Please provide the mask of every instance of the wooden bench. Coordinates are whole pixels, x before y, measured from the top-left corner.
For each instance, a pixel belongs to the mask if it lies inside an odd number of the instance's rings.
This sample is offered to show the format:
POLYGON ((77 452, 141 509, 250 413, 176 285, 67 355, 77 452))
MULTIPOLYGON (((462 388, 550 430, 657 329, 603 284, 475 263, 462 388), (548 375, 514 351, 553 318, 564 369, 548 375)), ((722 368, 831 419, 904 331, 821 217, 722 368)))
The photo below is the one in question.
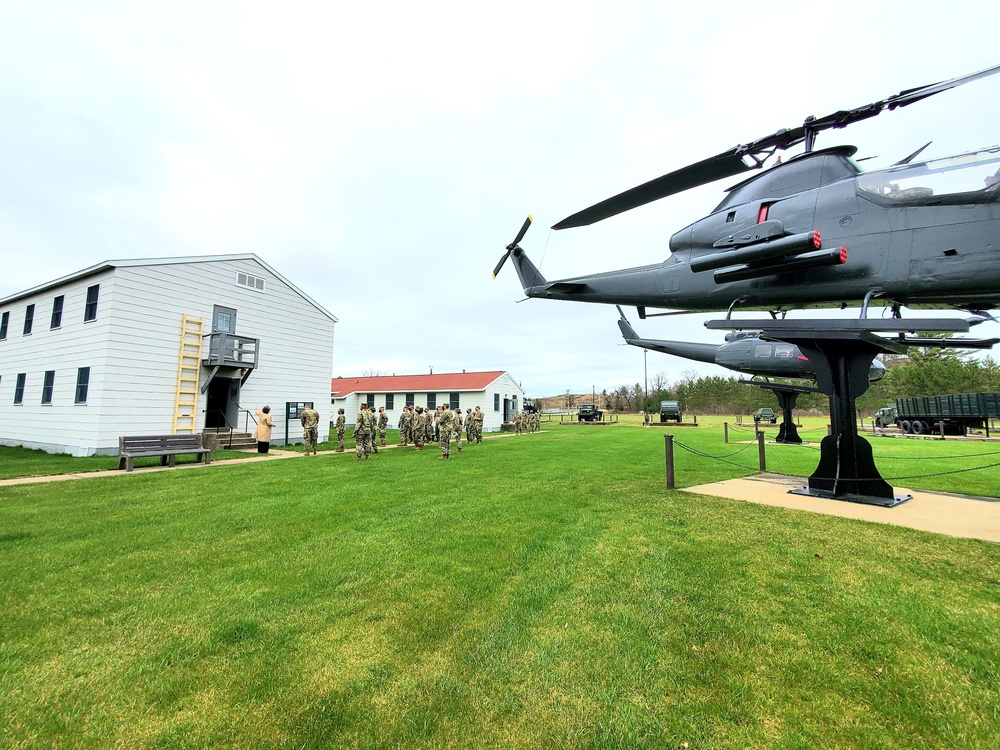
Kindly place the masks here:
POLYGON ((196 454, 199 462, 203 460, 207 464, 211 462, 211 450, 203 447, 201 434, 169 434, 150 436, 119 436, 119 458, 118 469, 124 469, 129 472, 133 471, 135 458, 146 457, 161 457, 160 466, 174 466, 177 454, 196 454))

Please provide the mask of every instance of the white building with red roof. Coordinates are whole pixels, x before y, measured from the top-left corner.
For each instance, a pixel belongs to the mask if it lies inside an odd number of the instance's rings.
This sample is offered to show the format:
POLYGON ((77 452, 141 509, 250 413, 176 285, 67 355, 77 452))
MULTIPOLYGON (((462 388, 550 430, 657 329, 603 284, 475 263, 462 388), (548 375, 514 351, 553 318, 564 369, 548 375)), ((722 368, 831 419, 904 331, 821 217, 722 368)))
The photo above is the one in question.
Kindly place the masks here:
POLYGON ((413 406, 433 409, 442 404, 464 412, 479 406, 485 414, 483 432, 500 431, 502 423, 511 421, 515 413, 523 408, 525 397, 520 384, 505 371, 487 371, 437 374, 333 378, 331 385, 331 421, 335 420, 338 408, 344 408, 348 424, 353 424, 361 403, 366 402, 377 411, 379 407, 384 407, 389 416, 389 427, 395 429, 404 406, 413 406))

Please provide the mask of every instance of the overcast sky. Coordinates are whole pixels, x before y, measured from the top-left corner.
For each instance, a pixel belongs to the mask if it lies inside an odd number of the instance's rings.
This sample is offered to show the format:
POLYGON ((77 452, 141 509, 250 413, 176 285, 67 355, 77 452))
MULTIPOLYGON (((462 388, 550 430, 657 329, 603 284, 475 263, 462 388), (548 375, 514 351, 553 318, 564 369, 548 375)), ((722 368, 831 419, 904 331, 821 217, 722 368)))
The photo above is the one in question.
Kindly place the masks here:
MULTIPOLYGON (((643 351, 622 345, 614 307, 538 300, 525 301, 511 263, 492 281, 491 270, 529 212, 536 221, 521 245, 549 279, 658 262, 666 257, 669 235, 712 210, 731 181, 708 185, 588 227, 552 233, 548 227, 575 211, 659 175, 818 115, 875 101, 906 89, 1000 64, 1000 4, 989 2, 688 3, 656 2, 272 2, 0 2, 0 298, 109 259, 254 252, 338 317, 332 375, 507 369, 531 396, 609 389, 643 380, 643 351)), ((1000 76, 994 76, 839 131, 821 133, 819 147, 853 142, 869 168, 885 167, 933 139, 925 156, 941 156, 1000 143, 1000 76)), ((706 315, 640 320, 631 308, 632 324, 643 337, 721 342, 721 334, 704 330, 706 315)), ((730 372, 650 352, 647 370, 675 381, 687 372, 726 374, 730 372)), ((1000 336, 1000 325, 987 324, 976 334, 1000 336)))

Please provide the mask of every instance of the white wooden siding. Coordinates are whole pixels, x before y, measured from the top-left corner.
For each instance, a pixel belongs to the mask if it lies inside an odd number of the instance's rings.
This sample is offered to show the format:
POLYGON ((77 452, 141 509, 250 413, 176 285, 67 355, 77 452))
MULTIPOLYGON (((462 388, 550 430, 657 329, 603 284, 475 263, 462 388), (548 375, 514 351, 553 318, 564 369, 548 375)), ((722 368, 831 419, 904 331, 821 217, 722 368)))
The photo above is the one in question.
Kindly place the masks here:
MULTIPOLYGON (((270 404, 275 422, 274 442, 284 441, 285 401, 312 401, 321 407, 328 402, 333 353, 333 320, 253 258, 119 266, 96 275, 64 284, 2 308, 12 311, 7 340, 0 342, 0 441, 78 454, 116 452, 119 435, 168 433, 172 430, 182 315, 205 318, 205 333, 210 333, 214 305, 237 309, 236 334, 259 339, 259 364, 241 389, 240 404, 252 412, 255 405, 270 404), (77 367, 92 367, 87 406, 74 406, 77 367), (97 321, 82 323, 87 287, 101 283, 97 321), (56 370, 53 406, 39 405, 44 370, 56 370), (62 328, 48 331, 52 299, 65 294, 62 328), (266 280, 265 293, 237 285, 237 273, 241 271, 266 280), (12 406, 16 374, 28 373, 23 406, 12 406), (33 334, 22 338, 23 309, 34 301, 36 305, 33 334)), ((196 426, 204 428, 206 395, 199 393, 196 426)), ((301 424, 296 419, 289 426, 290 441, 301 440, 301 424)), ((200 385, 204 385, 210 370, 202 368, 200 385)))
POLYGON ((99 433, 105 362, 104 354, 109 337, 109 310, 113 303, 115 285, 111 272, 107 271, 16 301, 2 309, 11 312, 7 339, 0 342, 0 443, 82 455, 93 454, 99 433), (87 405, 75 405, 77 370, 81 367, 91 367, 87 405), (100 283, 97 319, 85 323, 83 319, 87 288, 100 283), (41 391, 44 374, 48 369, 55 371, 52 405, 41 405, 41 391), (49 329, 54 297, 65 296, 60 328, 49 329), (16 376, 22 372, 27 374, 23 405, 13 405, 16 376), (24 309, 32 302, 36 306, 32 334, 22 336, 24 309))

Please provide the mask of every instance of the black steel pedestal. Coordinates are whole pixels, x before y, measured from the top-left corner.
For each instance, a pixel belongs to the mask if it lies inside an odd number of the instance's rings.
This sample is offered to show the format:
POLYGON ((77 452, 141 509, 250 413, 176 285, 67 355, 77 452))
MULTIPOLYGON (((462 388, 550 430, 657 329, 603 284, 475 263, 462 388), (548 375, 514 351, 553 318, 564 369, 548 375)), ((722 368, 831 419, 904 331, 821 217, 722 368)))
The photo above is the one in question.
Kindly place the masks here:
POLYGON ((870 367, 875 356, 882 352, 905 353, 905 347, 873 332, 938 331, 957 332, 968 331, 968 322, 961 320, 921 319, 899 320, 785 320, 745 321, 724 320, 707 322, 706 327, 712 329, 760 330, 762 339, 781 341, 796 345, 814 366, 818 390, 830 396, 831 434, 822 440, 819 465, 809 478, 807 487, 791 491, 795 493, 887 507, 893 507, 910 499, 911 495, 896 495, 890 485, 882 478, 875 465, 871 445, 857 432, 856 398, 867 390, 870 367))

